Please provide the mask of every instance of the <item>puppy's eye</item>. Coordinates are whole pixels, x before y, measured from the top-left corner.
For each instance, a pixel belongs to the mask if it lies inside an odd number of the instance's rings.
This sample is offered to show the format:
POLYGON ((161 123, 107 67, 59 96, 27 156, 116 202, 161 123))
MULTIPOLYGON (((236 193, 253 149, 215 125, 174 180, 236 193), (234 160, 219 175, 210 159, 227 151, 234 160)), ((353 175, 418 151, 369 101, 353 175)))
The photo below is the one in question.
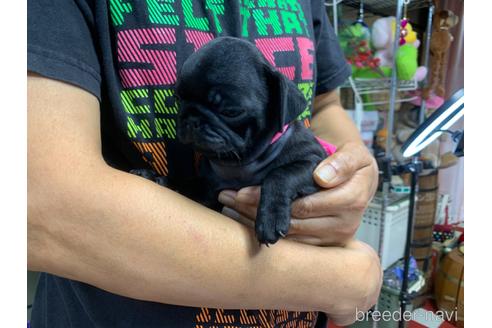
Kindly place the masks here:
POLYGON ((216 105, 217 106, 221 104, 222 100, 222 97, 219 92, 213 91, 209 93, 208 98, 209 101, 212 105, 216 105))
POLYGON ((221 110, 220 114, 227 117, 232 118, 234 118, 240 116, 242 113, 242 111, 227 109, 226 109, 222 111, 221 110))

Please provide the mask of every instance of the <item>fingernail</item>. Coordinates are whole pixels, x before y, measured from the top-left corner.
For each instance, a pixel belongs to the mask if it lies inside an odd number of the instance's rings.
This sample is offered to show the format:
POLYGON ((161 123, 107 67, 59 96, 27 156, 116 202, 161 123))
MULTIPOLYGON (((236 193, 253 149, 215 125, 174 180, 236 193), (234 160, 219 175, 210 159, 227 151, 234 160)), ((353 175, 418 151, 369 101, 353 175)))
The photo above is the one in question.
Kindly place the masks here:
POLYGON ((329 182, 334 178, 336 177, 336 172, 332 165, 328 164, 318 169, 316 173, 319 178, 325 182, 329 182))
POLYGON ((218 198, 219 202, 227 206, 233 206, 235 202, 236 192, 231 190, 225 190, 220 193, 219 194, 218 198))

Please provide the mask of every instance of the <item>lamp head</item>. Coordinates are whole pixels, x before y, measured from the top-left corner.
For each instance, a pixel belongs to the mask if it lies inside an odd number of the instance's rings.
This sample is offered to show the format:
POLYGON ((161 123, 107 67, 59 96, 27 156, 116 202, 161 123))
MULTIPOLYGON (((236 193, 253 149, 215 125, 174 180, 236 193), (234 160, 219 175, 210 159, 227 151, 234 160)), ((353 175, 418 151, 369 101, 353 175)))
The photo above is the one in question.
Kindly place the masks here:
POLYGON ((441 135, 443 131, 448 129, 464 115, 464 89, 460 89, 455 93, 417 128, 402 146, 402 152, 404 157, 411 157, 418 153, 441 135))

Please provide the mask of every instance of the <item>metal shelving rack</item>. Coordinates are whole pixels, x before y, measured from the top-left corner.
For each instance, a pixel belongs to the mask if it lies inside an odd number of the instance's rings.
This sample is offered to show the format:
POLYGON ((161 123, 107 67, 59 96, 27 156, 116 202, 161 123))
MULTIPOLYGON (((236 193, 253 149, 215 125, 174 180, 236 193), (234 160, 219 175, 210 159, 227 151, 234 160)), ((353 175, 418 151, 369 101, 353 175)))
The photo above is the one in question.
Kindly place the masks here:
MULTIPOLYGON (((357 103, 362 95, 371 94, 379 94, 383 92, 387 92, 391 87, 391 78, 364 79, 352 78, 351 76, 350 80, 345 82, 340 88, 350 88, 354 94, 354 103, 357 103)), ((397 92, 413 91, 418 89, 418 82, 415 80, 397 80, 397 92)), ((356 107, 359 112, 357 118, 362 120, 362 115, 361 108, 364 106, 389 104, 389 101, 369 101, 371 102, 364 101, 361 106, 356 107)), ((405 98, 396 98, 394 102, 398 103, 405 102, 413 100, 417 98, 416 96, 412 96, 405 98)), ((360 129, 361 122, 357 121, 356 124, 360 129)))
MULTIPOLYGON (((340 88, 350 88, 354 96, 354 120, 356 125, 360 131, 363 112, 363 106, 389 104, 391 107, 391 99, 388 101, 363 102, 362 96, 368 94, 373 94, 393 92, 393 77, 387 78, 368 79, 354 78, 350 77, 340 88)), ((365 10, 363 11, 378 15, 387 16, 394 14, 395 8, 396 0, 363 0, 365 10)), ((324 5, 333 8, 333 24, 335 32, 338 34, 338 7, 340 4, 359 9, 361 0, 327 0, 324 5)), ((397 92, 413 91, 419 88, 418 82, 415 80, 403 81, 405 80, 396 80, 396 88, 397 92)), ((413 0, 407 4, 407 11, 410 11, 427 7, 429 6, 431 0, 413 0)), ((394 104, 414 100, 415 96, 404 98, 399 98, 395 96, 394 104)), ((398 34, 400 26, 397 26, 397 30, 398 34)), ((399 6, 400 10, 403 5, 399 6)))
MULTIPOLYGON (((365 11, 372 13, 379 16, 390 16, 395 14, 397 7, 396 9, 395 3, 400 2, 395 0, 363 0, 365 11)), ((418 9, 427 8, 431 6, 430 1, 424 0, 413 0, 407 4, 407 11, 413 11, 418 9)), ((361 1, 359 0, 343 0, 344 5, 356 8, 359 8, 361 1)), ((343 1, 338 1, 340 3, 343 1)))
MULTIPOLYGON (((389 109, 386 124, 388 130, 385 151, 385 157, 384 162, 388 164, 386 170, 391 173, 393 133, 394 129, 394 120, 395 106, 398 100, 396 96, 398 91, 415 90, 419 87, 416 81, 399 81, 397 78, 395 61, 393 64, 392 78, 375 80, 357 81, 351 78, 346 82, 345 87, 349 86, 353 89, 356 107, 355 119, 360 131, 360 121, 362 117, 362 106, 359 106, 359 113, 357 113, 357 102, 362 102, 360 93, 375 92, 383 89, 390 92, 389 109)), ((434 6, 431 0, 363 0, 364 10, 380 16, 387 16, 394 15, 397 22, 401 21, 404 2, 407 6, 407 12, 419 9, 428 8, 428 14, 425 35, 424 54, 423 65, 428 68, 430 43, 432 27, 432 19, 434 11, 434 6)), ((385 216, 387 205, 388 207, 391 179, 391 175, 386 174, 382 188, 382 195, 379 250, 377 251, 381 257, 384 247, 385 216)), ((338 5, 342 4, 355 8, 359 8, 362 0, 327 0, 324 5, 333 8, 333 23, 336 34, 338 31, 338 5)), ((399 46, 400 24, 396 24, 393 48, 395 54, 399 46)), ((426 105, 423 99, 419 113, 419 123, 423 122, 425 118, 426 105)), ((427 84, 427 76, 421 84, 422 86, 427 84)), ((373 327, 377 327, 377 322, 373 322, 373 327)))
MULTIPOLYGON (((381 78, 377 79, 356 79, 356 86, 359 92, 372 92, 384 89, 384 90, 388 90, 391 86, 391 78, 381 78)), ((416 80, 398 80, 398 91, 407 91, 416 90, 418 87, 416 80)), ((349 82, 345 82, 345 84, 341 87, 350 87, 349 82)))

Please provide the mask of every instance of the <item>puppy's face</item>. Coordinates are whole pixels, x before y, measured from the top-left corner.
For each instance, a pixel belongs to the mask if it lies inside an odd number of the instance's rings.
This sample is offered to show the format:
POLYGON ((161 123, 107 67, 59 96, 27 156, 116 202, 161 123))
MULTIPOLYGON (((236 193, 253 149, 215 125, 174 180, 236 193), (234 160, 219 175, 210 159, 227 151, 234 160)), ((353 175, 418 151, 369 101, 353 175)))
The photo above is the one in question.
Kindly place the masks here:
MULTIPOLYGON (((285 96, 279 89, 285 89, 285 78, 268 64, 256 47, 248 42, 234 38, 227 37, 215 39, 190 56, 182 66, 176 88, 176 92, 180 102, 180 109, 177 122, 177 136, 182 143, 189 144, 209 158, 219 158, 226 161, 241 161, 253 150, 258 143, 281 129, 287 116, 281 108, 286 106, 282 100, 285 96)), ((291 92, 297 100, 300 94, 302 101, 290 104, 292 115, 298 115, 304 108, 305 100, 292 83, 287 87, 294 88, 291 92)))
MULTIPOLYGON (((183 143, 190 144, 198 151, 209 157, 227 160, 242 159, 254 146, 261 133, 265 129, 268 120, 267 109, 268 101, 266 84, 258 74, 249 74, 250 82, 248 86, 241 79, 229 78, 225 81, 215 81, 208 78, 197 70, 181 83, 178 93, 180 100, 180 112, 178 116, 177 131, 179 140, 183 143)), ((207 68, 224 77, 228 73, 223 65, 212 65, 207 68)))

